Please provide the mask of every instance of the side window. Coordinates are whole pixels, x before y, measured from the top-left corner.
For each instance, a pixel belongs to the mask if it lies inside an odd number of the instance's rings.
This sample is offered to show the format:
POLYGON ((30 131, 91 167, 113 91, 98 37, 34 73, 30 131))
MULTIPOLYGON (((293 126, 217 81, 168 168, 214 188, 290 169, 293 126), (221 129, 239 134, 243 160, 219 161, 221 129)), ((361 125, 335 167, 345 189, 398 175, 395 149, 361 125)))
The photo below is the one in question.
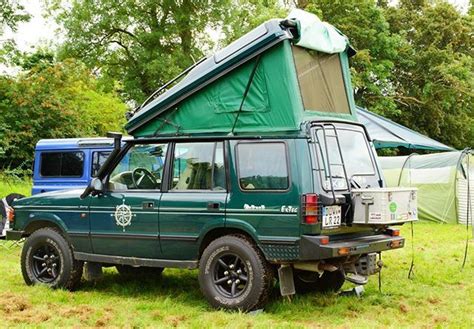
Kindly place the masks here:
POLYGON ((93 151, 91 173, 92 177, 96 177, 98 172, 107 159, 111 152, 112 151, 95 151, 94 153, 93 151))
POLYGON ((110 190, 129 190, 160 189, 162 180, 167 148, 167 144, 139 144, 131 147, 115 168, 110 175, 108 186, 110 190))
POLYGON ((225 170, 223 144, 222 142, 214 143, 207 142, 205 143, 176 143, 173 161, 173 172, 172 191, 183 190, 225 190, 225 170))
POLYGON ((46 177, 82 177, 83 173, 84 165, 84 152, 48 152, 41 154, 40 171, 41 176, 46 177))
POLYGON ((286 147, 284 143, 280 142, 274 142, 268 143, 243 143, 237 144, 238 178, 241 189, 246 190, 285 190, 289 188, 289 177, 287 161, 286 147))

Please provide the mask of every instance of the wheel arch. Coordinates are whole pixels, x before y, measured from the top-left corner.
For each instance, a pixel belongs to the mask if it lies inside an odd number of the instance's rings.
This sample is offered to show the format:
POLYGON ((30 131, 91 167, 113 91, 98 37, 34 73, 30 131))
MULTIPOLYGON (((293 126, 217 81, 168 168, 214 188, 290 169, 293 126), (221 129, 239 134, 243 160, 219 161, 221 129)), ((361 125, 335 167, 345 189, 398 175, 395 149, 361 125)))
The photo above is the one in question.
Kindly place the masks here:
POLYGON ((230 226, 226 225, 225 227, 214 228, 208 231, 200 238, 198 242, 199 246, 199 251, 198 258, 200 259, 204 251, 209 244, 216 239, 223 236, 233 234, 239 234, 243 235, 247 237, 256 245, 259 250, 263 253, 263 251, 259 245, 257 241, 258 241, 257 237, 256 232, 244 227, 240 226, 230 226))
POLYGON ((60 221, 48 218, 43 217, 41 218, 36 218, 28 223, 25 227, 24 231, 24 235, 27 236, 31 235, 31 234, 39 229, 49 227, 47 228, 52 228, 57 230, 64 236, 68 236, 64 233, 66 233, 66 229, 62 221, 60 221))

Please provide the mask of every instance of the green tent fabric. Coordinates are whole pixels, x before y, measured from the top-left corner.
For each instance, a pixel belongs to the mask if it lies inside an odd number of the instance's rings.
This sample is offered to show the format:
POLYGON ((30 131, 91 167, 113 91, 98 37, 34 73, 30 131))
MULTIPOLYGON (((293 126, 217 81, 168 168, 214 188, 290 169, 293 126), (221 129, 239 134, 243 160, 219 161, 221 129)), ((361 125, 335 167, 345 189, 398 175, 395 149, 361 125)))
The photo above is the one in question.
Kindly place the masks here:
POLYGON ((360 107, 357 107, 357 116, 359 120, 367 129, 376 149, 403 147, 413 150, 448 151, 454 151, 454 149, 437 141, 430 138, 399 124, 377 114, 360 107))
POLYGON ((287 132, 299 132, 302 122, 323 117, 356 121, 355 105, 350 77, 348 58, 353 51, 346 37, 327 23, 322 24, 316 16, 304 12, 304 22, 295 17, 294 21, 271 20, 258 27, 220 51, 197 64, 181 81, 138 110, 126 125, 127 131, 135 137, 144 137, 187 134, 209 134, 287 132), (302 40, 319 40, 317 45, 305 44, 302 40), (299 34, 294 31, 295 25, 300 27, 299 34))
POLYGON ((418 187, 418 203, 419 219, 443 223, 460 223, 465 224, 467 220, 472 225, 472 211, 474 207, 474 157, 471 150, 467 150, 423 155, 413 154, 409 156, 385 157, 379 157, 379 159, 387 186, 392 187, 418 187), (470 190, 468 190, 468 178, 470 190))
MULTIPOLYGON (((267 131, 289 131, 299 129, 299 125, 303 111, 303 104, 299 93, 294 64, 293 63, 291 46, 289 42, 283 42, 266 52, 262 56, 247 63, 185 100, 164 116, 168 121, 180 126, 179 132, 186 133, 210 132, 217 133, 227 133, 231 131, 235 121, 235 132, 244 131, 259 131, 263 128, 267 131), (248 93, 244 99, 244 94, 251 77, 253 69, 256 68, 248 93), (235 118, 243 100, 242 108, 238 118, 235 118)), ((134 136, 143 136, 152 135, 156 132, 163 134, 169 134, 176 133, 177 127, 171 124, 164 124, 162 120, 155 120, 135 131, 134 136)))

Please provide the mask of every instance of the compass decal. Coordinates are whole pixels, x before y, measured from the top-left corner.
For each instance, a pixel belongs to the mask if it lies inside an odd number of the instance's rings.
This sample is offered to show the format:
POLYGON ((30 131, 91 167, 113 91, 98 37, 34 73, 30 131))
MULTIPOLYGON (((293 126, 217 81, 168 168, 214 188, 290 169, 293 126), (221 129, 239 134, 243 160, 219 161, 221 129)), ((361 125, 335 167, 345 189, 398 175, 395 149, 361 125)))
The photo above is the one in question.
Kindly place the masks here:
POLYGON ((131 207, 125 204, 125 200, 124 199, 122 204, 117 206, 115 212, 110 215, 115 217, 116 223, 118 226, 122 226, 124 232, 125 232, 125 228, 126 226, 130 226, 132 222, 132 218, 136 216, 136 215, 132 213, 131 208, 131 207))

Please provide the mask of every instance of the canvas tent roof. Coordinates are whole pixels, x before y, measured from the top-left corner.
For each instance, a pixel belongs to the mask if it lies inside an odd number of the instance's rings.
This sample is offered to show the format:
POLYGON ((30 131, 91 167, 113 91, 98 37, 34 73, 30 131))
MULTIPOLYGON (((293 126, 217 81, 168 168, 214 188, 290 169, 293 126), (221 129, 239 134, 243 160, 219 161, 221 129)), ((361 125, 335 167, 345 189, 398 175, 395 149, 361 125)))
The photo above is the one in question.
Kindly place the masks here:
POLYGON ((392 148, 401 146, 410 149, 441 151, 453 151, 454 149, 435 140, 421 134, 402 125, 401 125, 361 107, 357 107, 357 116, 360 122, 365 125, 374 144, 377 149, 382 148, 392 148))
MULTIPOLYGON (((321 21, 314 15, 298 10, 290 14, 287 20, 275 19, 266 22, 215 54, 199 62, 183 79, 141 108, 131 118, 125 127, 129 133, 137 137, 149 136, 157 126, 163 132, 161 125, 155 119, 165 121, 164 125, 172 125, 169 116, 173 116, 173 123, 183 121, 188 122, 206 116, 209 122, 221 122, 220 131, 237 112, 230 113, 225 107, 242 101, 243 87, 249 82, 258 93, 249 96, 250 100, 244 102, 251 103, 260 100, 259 106, 251 106, 255 116, 251 119, 242 117, 241 130, 263 129, 297 130, 304 116, 302 101, 300 95, 291 46, 295 45, 327 54, 336 54, 341 63, 343 78, 339 84, 343 86, 349 104, 350 112, 339 116, 351 120, 355 120, 355 105, 353 99, 347 57, 354 53, 346 37, 334 27, 321 21), (286 106, 277 106, 287 97, 286 106), (289 88, 286 92, 278 94, 273 88, 284 92, 284 88, 289 88), (225 91, 226 95, 217 94, 216 89, 225 91), (169 113, 179 107, 179 112, 175 114, 169 113), (252 81, 254 73, 257 81, 252 81), (217 107, 223 108, 214 113, 217 107)), ((199 120, 192 123, 197 127, 184 129, 187 133, 199 131, 199 120)), ((325 66, 326 57, 318 60, 321 66, 325 66)))

